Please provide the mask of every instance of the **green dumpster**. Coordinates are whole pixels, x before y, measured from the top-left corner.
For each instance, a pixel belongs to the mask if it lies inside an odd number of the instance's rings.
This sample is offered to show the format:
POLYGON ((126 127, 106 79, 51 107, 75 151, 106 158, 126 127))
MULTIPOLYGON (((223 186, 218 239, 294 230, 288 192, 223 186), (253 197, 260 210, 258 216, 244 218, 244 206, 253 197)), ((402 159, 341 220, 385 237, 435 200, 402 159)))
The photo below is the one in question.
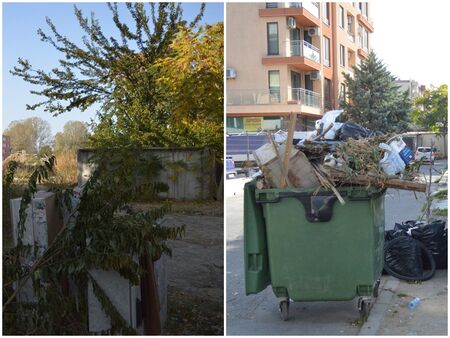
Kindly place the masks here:
POLYGON ((313 195, 314 189, 256 189, 256 181, 246 183, 244 190, 244 241, 246 294, 256 294, 271 285, 274 293, 280 300, 280 308, 282 319, 287 320, 290 301, 326 301, 351 300, 359 296, 358 306, 362 316, 367 317, 373 297, 377 296, 380 277, 383 265, 384 227, 384 189, 360 187, 342 187, 338 189, 347 204, 342 206, 331 191, 320 190, 313 195))

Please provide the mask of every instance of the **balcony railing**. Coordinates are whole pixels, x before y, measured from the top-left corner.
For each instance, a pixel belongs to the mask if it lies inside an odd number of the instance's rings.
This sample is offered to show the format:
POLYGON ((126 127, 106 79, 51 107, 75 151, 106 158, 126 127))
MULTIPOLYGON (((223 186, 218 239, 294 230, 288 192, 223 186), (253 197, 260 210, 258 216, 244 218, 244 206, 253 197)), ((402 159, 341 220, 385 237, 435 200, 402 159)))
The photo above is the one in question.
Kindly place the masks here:
POLYGON ((316 47, 306 41, 302 40, 291 40, 290 43, 290 56, 303 56, 317 63, 320 63, 320 50, 316 47))
POLYGON ((321 98, 320 94, 317 93, 312 91, 301 88, 292 88, 292 100, 297 101, 301 104, 304 105, 316 108, 320 108, 321 106, 321 98))
POLYGON ((289 7, 294 8, 303 8, 305 9, 313 15, 318 18, 319 18, 319 7, 318 3, 314 2, 290 2, 289 5, 289 7))
POLYGON ((243 89, 239 90, 227 90, 227 105, 260 105, 279 104, 282 102, 286 101, 286 98, 282 96, 279 89, 243 89))
MULTIPOLYGON (((227 106, 250 105, 269 105, 288 104, 285 94, 284 96, 279 89, 244 89, 240 90, 227 90, 227 106)), ((291 100, 296 101, 300 104, 316 108, 321 108, 321 95, 315 92, 301 88, 293 88, 291 92, 291 100)))

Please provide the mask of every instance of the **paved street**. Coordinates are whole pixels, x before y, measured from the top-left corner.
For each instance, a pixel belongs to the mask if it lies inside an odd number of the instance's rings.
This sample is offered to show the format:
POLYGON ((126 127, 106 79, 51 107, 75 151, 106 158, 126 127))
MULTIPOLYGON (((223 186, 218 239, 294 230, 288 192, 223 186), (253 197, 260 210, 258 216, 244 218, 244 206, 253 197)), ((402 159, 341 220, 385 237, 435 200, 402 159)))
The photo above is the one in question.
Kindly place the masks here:
MULTIPOLYGON (((431 308, 426 314, 439 312, 439 318, 443 319, 440 325, 432 324, 434 316, 430 318, 430 325, 438 326, 429 331, 435 334, 443 334, 447 332, 446 320, 447 314, 446 302, 434 300, 447 294, 447 276, 446 271, 438 272, 434 280, 426 282, 412 290, 408 289, 410 295, 420 294, 420 290, 428 294, 435 292, 435 298, 430 296, 427 305, 418 308, 414 315, 405 314, 404 304, 401 305, 402 311, 393 312, 398 308, 390 308, 399 302, 392 285, 411 289, 411 285, 388 276, 383 276, 381 289, 380 304, 375 304, 368 322, 362 328, 358 325, 359 313, 357 309, 357 300, 345 302, 290 303, 290 319, 286 322, 281 321, 278 310, 278 301, 275 297, 270 287, 257 295, 245 296, 244 288, 243 259, 243 223, 242 219, 243 207, 243 185, 249 179, 242 179, 227 180, 226 188, 227 246, 227 301, 226 305, 227 335, 358 335, 361 329, 361 334, 393 334, 398 331, 408 335, 408 326, 405 322, 415 323, 414 319, 423 315, 419 312, 431 308), (399 322, 391 313, 403 315, 399 322), (403 331, 393 328, 399 325, 403 325, 403 331)), ((416 218, 421 215, 421 209, 425 199, 423 193, 416 193, 417 200, 413 192, 388 189, 385 201, 386 219, 386 229, 393 228, 394 223, 416 218)), ((417 327, 410 332, 414 334, 426 330, 426 317, 421 319, 422 329, 417 327)), ((435 166, 438 171, 446 167, 446 162, 440 160, 435 166)), ((441 176, 435 171, 432 182, 441 176)), ((428 172, 428 165, 422 167, 422 172, 428 172)), ((433 191, 438 188, 438 184, 433 184, 433 191)), ((404 302, 411 299, 405 297, 404 302)))

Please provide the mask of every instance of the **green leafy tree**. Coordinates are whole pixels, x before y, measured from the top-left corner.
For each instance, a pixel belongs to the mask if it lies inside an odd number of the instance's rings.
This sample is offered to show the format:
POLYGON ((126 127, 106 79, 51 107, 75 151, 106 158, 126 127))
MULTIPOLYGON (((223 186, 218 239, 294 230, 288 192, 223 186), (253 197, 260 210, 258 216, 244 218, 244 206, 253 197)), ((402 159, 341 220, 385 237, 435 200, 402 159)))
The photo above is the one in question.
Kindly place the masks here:
POLYGON ((411 112, 411 118, 414 124, 424 128, 427 130, 437 132, 443 134, 447 134, 448 122, 448 86, 445 84, 436 88, 432 87, 431 89, 425 91, 423 95, 415 99, 413 103, 414 108, 411 112))
POLYGON ((223 152, 223 53, 224 46, 223 36, 223 22, 212 25, 207 25, 198 29, 182 28, 172 43, 170 55, 157 61, 156 68, 161 74, 159 82, 166 94, 165 100, 166 110, 171 112, 170 123, 170 134, 177 144, 185 146, 204 146, 211 145, 219 152, 223 152))
POLYGON ((38 152, 38 157, 42 158, 47 157, 52 155, 53 151, 51 147, 52 146, 46 145, 42 147, 41 147, 38 152))
POLYGON ((407 130, 411 103, 409 98, 407 92, 400 92, 399 87, 395 83, 395 77, 391 75, 382 61, 377 58, 374 52, 371 52, 367 60, 363 60, 359 67, 353 67, 354 73, 354 78, 344 72, 345 84, 347 88, 347 100, 341 101, 341 106, 344 110, 343 118, 352 121, 370 129, 377 130, 384 132, 402 132, 407 130))
POLYGON ((436 88, 432 87, 432 88, 424 92, 423 96, 416 98, 413 103, 415 108, 411 112, 411 118, 413 123, 428 130, 436 132, 444 137, 444 153, 447 153, 445 138, 448 133, 448 86, 445 84, 436 88))
POLYGON ((46 18, 51 33, 47 34, 42 30, 37 31, 42 40, 47 42, 63 54, 58 67, 49 72, 33 68, 29 61, 21 58, 12 73, 39 87, 34 93, 42 98, 41 102, 26 108, 33 109, 40 107, 54 115, 58 115, 76 109, 84 111, 95 103, 100 106, 98 113, 98 123, 93 125, 92 141, 94 145, 115 146, 122 144, 133 144, 147 146, 177 145, 176 140, 170 139, 168 131, 168 119, 171 113, 163 102, 167 95, 157 83, 160 76, 155 70, 154 63, 159 59, 170 55, 172 42, 182 29, 196 27, 203 14, 204 8, 203 4, 197 17, 189 23, 182 19, 182 9, 179 3, 149 3, 149 8, 143 3, 125 3, 133 21, 130 26, 120 19, 117 4, 108 4, 113 21, 121 36, 120 40, 105 36, 93 13, 89 19, 75 5, 75 14, 84 33, 82 45, 78 45, 59 33, 52 21, 46 18))
POLYGON ((69 121, 64 124, 63 131, 64 132, 60 132, 55 135, 55 152, 59 152, 63 150, 75 150, 82 147, 87 143, 88 139, 88 132, 86 124, 80 121, 69 121))
POLYGON ((27 153, 34 154, 38 152, 41 148, 50 144, 51 142, 51 128, 48 122, 38 117, 33 117, 21 120, 12 121, 3 134, 10 136, 11 140, 11 147, 13 152, 25 150, 27 153))

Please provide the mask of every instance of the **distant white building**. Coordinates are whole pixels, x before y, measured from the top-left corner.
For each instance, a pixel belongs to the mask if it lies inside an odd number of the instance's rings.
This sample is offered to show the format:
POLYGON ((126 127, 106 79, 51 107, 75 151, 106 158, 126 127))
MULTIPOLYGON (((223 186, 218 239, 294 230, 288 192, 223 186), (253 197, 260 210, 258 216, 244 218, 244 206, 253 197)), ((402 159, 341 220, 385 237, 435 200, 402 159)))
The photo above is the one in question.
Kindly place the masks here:
POLYGON ((399 91, 408 91, 410 100, 411 99, 413 99, 423 94, 423 87, 425 86, 420 86, 420 89, 418 82, 413 80, 396 80, 395 82, 399 87, 400 85, 399 91))

